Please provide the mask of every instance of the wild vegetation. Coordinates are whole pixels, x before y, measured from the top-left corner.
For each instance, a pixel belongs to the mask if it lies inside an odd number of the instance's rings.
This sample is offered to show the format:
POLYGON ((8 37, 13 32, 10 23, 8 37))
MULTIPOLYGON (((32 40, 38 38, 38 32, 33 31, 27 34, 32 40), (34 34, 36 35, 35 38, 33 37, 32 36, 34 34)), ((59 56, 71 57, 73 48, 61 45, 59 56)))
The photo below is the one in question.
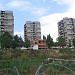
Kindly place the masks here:
POLYGON ((7 73, 11 73, 6 75, 10 75, 14 74, 12 75, 17 75, 17 71, 18 69, 19 74, 22 75, 35 75, 37 69, 42 62, 45 63, 42 65, 47 64, 49 65, 47 66, 43 66, 44 69, 42 70, 49 75, 51 74, 52 75, 52 74, 57 75, 65 75, 63 74, 69 75, 73 75, 71 72, 63 67, 59 66, 62 65, 66 66, 68 67, 74 71, 75 71, 75 63, 73 62, 69 62, 69 61, 65 63, 65 62, 60 63, 60 61, 55 61, 54 64, 50 65, 47 63, 53 63, 53 61, 49 61, 46 59, 51 58, 59 58, 57 59, 62 58, 71 60, 75 59, 75 49, 63 49, 55 50, 57 49, 42 50, 27 50, 13 49, 8 50, 10 49, 2 49, 4 50, 0 50, 0 70, 2 70, 1 72, 5 73, 9 72, 7 73), (2 69, 6 69, 4 68, 9 68, 8 70, 10 71, 4 70, 2 69), (53 65, 56 64, 61 64, 57 66, 58 65, 53 65), (10 72, 14 71, 13 72, 13 73, 10 72), (16 68, 14 68, 15 66, 16 68), (15 69, 17 68, 17 70, 15 69))
MULTIPOLYGON (((48 49, 44 50, 40 49, 42 50, 22 50, 19 48, 23 47, 23 46, 28 48, 30 46, 30 42, 27 38, 24 42, 22 38, 16 35, 12 37, 8 32, 6 32, 4 33, 0 36, 0 47, 1 45, 0 54, 0 75, 35 75, 36 72, 40 64, 41 65, 43 63, 42 67, 39 71, 39 75, 42 75, 43 72, 45 75, 73 75, 72 71, 75 72, 75 61, 71 62, 72 61, 61 62, 63 61, 58 61, 48 60, 48 58, 59 59, 71 60, 75 60, 75 49, 70 48, 66 48, 62 47, 66 45, 65 40, 64 38, 58 37, 57 41, 55 42, 53 42, 53 40, 51 36, 49 35, 51 34, 47 35, 47 39, 44 35, 43 38, 44 40, 45 38, 48 49), (63 48, 60 49, 52 49, 52 46, 59 46, 63 48), (66 69, 66 67, 67 67, 70 69, 66 69), (67 66, 65 67, 63 66, 67 66)), ((73 44, 75 47, 75 39, 73 39, 73 44)))

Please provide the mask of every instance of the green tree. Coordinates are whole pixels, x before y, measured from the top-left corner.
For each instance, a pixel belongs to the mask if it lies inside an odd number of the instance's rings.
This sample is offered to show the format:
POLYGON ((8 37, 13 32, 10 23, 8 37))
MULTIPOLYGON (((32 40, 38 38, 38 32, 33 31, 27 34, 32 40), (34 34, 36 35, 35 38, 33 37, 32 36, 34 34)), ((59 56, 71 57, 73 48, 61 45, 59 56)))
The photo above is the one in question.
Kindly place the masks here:
POLYGON ((11 47, 12 37, 8 32, 4 32, 0 37, 1 48, 10 48, 11 47))
POLYGON ((22 38, 21 37, 20 35, 19 40, 19 47, 20 47, 24 46, 24 42, 22 38))
POLYGON ((58 37, 57 42, 58 40, 58 45, 61 47, 66 46, 66 42, 65 38, 61 37, 58 37))
POLYGON ((49 49, 50 48, 53 46, 53 40, 50 35, 51 34, 47 35, 46 43, 49 49))
POLYGON ((12 48, 20 47, 19 46, 19 39, 18 35, 15 35, 12 40, 12 48))
POLYGON ((43 34, 43 40, 46 40, 46 38, 43 34))
POLYGON ((24 45, 26 48, 30 47, 30 44, 31 46, 30 40, 26 39, 24 45))
POLYGON ((58 42, 54 42, 54 46, 57 47, 58 46, 58 42))
POLYGON ((75 37, 73 40, 73 45, 75 48, 75 37))
POLYGON ((13 37, 12 44, 12 48, 21 47, 25 44, 24 43, 21 37, 22 36, 18 37, 18 35, 16 35, 13 37))

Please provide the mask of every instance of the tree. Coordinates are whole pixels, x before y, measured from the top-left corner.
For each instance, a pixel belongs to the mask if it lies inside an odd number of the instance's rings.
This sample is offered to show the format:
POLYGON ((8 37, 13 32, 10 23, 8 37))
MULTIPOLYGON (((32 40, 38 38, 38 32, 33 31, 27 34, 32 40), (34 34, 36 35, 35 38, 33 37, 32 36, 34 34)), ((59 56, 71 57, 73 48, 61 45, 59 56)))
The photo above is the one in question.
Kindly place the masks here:
POLYGON ((46 38, 43 34, 43 40, 46 40, 46 38))
POLYGON ((75 48, 75 37, 73 40, 73 45, 75 48))
POLYGON ((24 43, 22 38, 21 37, 20 35, 19 40, 19 47, 20 47, 24 46, 24 43))
POLYGON ((24 43, 21 37, 22 36, 18 37, 18 35, 16 35, 13 37, 12 44, 12 48, 21 47, 25 44, 24 43))
POLYGON ((26 39, 24 45, 26 48, 30 47, 30 44, 31 46, 30 40, 26 39))
POLYGON ((54 42, 54 46, 57 47, 58 46, 58 42, 54 42))
POLYGON ((58 37, 57 42, 58 40, 58 45, 61 47, 66 46, 66 42, 65 38, 61 37, 58 37))
POLYGON ((22 47, 24 44, 23 39, 22 41, 21 35, 19 38, 18 35, 15 35, 13 38, 8 32, 4 32, 0 37, 1 48, 8 48, 12 47, 10 48, 22 47))
POLYGON ((11 47, 12 37, 8 32, 4 32, 0 37, 1 48, 10 48, 11 47))
POLYGON ((19 46, 19 39, 18 35, 15 35, 12 40, 12 48, 20 47, 19 46))
POLYGON ((46 43, 49 49, 52 45, 53 47, 53 40, 50 35, 51 34, 47 35, 46 43))

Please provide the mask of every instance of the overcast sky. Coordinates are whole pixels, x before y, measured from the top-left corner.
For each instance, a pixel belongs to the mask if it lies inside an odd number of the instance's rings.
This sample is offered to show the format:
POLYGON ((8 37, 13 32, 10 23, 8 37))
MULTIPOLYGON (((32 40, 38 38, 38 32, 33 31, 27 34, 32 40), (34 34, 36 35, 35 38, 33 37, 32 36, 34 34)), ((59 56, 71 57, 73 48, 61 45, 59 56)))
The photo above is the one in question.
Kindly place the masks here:
POLYGON ((41 25, 41 31, 42 35, 46 35, 45 36, 49 34, 51 35, 51 36, 54 40, 55 41, 58 36, 58 27, 57 23, 65 17, 70 17, 75 18, 75 0, 0 0, 0 10, 9 10, 13 11, 14 17, 14 34, 17 34, 22 36, 23 38, 24 36, 23 37, 24 33, 24 25, 26 22, 27 21, 40 21, 41 25))

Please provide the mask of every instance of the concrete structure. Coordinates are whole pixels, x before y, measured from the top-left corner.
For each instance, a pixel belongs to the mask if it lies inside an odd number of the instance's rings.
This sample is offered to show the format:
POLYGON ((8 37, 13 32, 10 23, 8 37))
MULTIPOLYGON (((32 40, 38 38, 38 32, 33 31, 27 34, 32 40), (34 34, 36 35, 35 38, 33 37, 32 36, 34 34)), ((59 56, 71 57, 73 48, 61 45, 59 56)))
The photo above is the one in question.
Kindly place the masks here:
POLYGON ((58 29, 59 37, 61 37, 65 38, 65 39, 67 43, 67 44, 71 44, 72 46, 72 40, 74 39, 75 35, 75 19, 73 18, 69 18, 65 17, 67 18, 62 18, 64 19, 59 22, 58 23, 58 29))
POLYGON ((36 21, 35 22, 29 21, 28 20, 24 26, 24 39, 28 38, 28 40, 33 41, 31 40, 36 40, 41 39, 41 27, 40 22, 36 21))
POLYGON ((38 48, 41 49, 46 49, 47 48, 46 44, 46 40, 38 40, 38 48))
POLYGON ((0 36, 3 32, 8 31, 10 34, 11 35, 13 36, 14 30, 14 19, 13 12, 11 11, 6 10, 8 11, 4 11, 0 10, 0 36))
POLYGON ((46 49, 47 48, 46 44, 46 40, 33 40, 32 43, 33 47, 34 45, 38 45, 38 49, 46 49))
POLYGON ((39 45, 35 44, 34 43, 33 50, 38 50, 38 46, 39 45))

